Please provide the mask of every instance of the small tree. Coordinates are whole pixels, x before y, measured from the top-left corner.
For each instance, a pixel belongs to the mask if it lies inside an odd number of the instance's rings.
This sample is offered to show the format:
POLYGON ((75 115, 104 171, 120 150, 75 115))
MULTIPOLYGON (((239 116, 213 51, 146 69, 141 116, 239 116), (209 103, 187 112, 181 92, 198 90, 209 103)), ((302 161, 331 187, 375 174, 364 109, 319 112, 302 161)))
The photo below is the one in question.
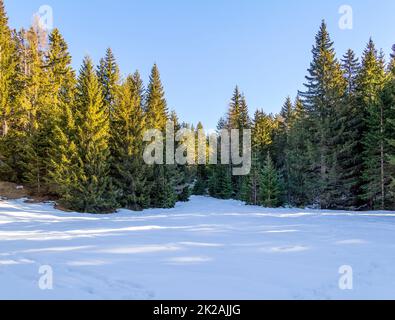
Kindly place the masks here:
POLYGON ((281 199, 282 191, 281 182, 281 178, 278 173, 273 163, 270 153, 268 153, 267 158, 264 164, 264 166, 261 172, 261 183, 260 190, 261 200, 261 204, 266 207, 272 208, 280 206, 282 201, 281 199))

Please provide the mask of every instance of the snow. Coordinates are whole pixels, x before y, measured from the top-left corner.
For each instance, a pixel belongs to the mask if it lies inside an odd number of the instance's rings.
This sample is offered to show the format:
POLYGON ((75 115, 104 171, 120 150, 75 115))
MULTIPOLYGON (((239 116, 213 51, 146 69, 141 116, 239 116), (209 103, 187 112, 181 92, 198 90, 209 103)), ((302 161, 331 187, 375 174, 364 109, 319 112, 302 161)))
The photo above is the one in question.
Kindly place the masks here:
POLYGON ((248 206, 236 201, 222 201, 205 197, 193 197, 189 203, 178 204, 174 210, 149 210, 139 213, 123 210, 113 215, 93 215, 61 212, 54 209, 52 204, 29 204, 21 200, 0 202, 0 299, 228 299, 395 299, 395 212, 367 212, 362 213, 291 209, 270 209, 248 206), (345 265, 353 268, 353 290, 340 290, 339 285, 339 268, 345 265), (40 290, 39 283, 41 266, 50 266, 53 271, 53 290, 40 290))

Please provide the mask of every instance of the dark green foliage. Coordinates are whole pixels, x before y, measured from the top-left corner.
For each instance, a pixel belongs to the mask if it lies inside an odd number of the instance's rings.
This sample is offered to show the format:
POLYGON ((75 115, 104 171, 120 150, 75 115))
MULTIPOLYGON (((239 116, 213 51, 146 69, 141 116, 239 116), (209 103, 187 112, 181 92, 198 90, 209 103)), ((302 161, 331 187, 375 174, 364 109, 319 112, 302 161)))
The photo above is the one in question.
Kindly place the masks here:
MULTIPOLYGON (((0 0, 0 179, 20 183, 25 183, 40 195, 57 197, 59 204, 68 209, 84 212, 101 213, 113 212, 120 207, 136 210, 154 207, 171 209, 177 201, 188 201, 191 194, 212 196, 221 199, 239 199, 250 205, 273 207, 285 205, 302 207, 309 206, 332 209, 395 209, 395 51, 388 64, 370 39, 360 63, 352 50, 348 50, 341 60, 337 59, 325 22, 321 24, 312 52, 313 57, 306 79, 305 89, 294 102, 287 98, 279 115, 271 115, 258 109, 251 120, 244 94, 236 86, 226 116, 219 121, 217 130, 252 129, 252 171, 246 176, 233 176, 235 165, 202 163, 198 165, 146 165, 142 156, 147 143, 142 141, 146 129, 157 129, 164 132, 168 120, 173 121, 176 131, 182 128, 190 129, 197 134, 197 129, 203 129, 201 122, 196 127, 179 121, 176 112, 169 112, 158 67, 154 64, 146 90, 138 72, 121 81, 120 71, 112 51, 108 48, 96 71, 90 58, 85 58, 77 81, 66 42, 57 28, 47 35, 36 21, 28 30, 13 31, 9 28, 3 0, 0 0)), ((240 134, 239 153, 243 151, 243 140, 240 134)), ((222 139, 218 137, 218 156, 222 139)))
POLYGON ((196 180, 193 189, 192 193, 195 195, 206 195, 208 190, 208 174, 207 169, 205 165, 198 165, 197 168, 196 180))
POLYGON ((114 55, 110 47, 109 49, 108 47, 105 57, 101 59, 98 67, 97 74, 102 89, 103 95, 103 102, 105 106, 111 119, 114 111, 117 92, 119 88, 120 76, 120 72, 114 55))
POLYGON ((191 190, 189 186, 187 186, 183 188, 181 192, 178 196, 178 201, 183 202, 188 202, 191 195, 191 190))
POLYGON ((211 168, 211 172, 208 184, 209 192, 210 196, 221 199, 230 199, 233 193, 232 186, 232 178, 229 165, 217 165, 211 168))
POLYGON ((274 208, 280 206, 282 203, 282 183, 281 178, 277 171, 271 158, 270 153, 268 153, 266 160, 261 171, 260 192, 260 204, 265 207, 274 208))
POLYGON ((383 56, 379 55, 372 40, 370 40, 364 53, 361 70, 358 77, 358 88, 357 86, 358 101, 363 108, 364 112, 363 127, 361 131, 362 137, 362 159, 363 163, 362 176, 362 193, 361 198, 366 204, 369 209, 378 208, 385 209, 386 187, 387 181, 385 157, 386 150, 385 131, 385 120, 386 112, 385 107, 380 98, 380 95, 385 86, 387 78, 385 71, 385 65, 383 56))
POLYGON ((261 174, 261 167, 258 161, 258 157, 257 157, 256 153, 253 153, 252 166, 250 174, 243 179, 243 183, 241 189, 241 200, 250 205, 259 205, 261 200, 260 196, 261 174))
POLYGON ((85 58, 83 65, 81 69, 78 81, 76 97, 76 133, 75 142, 76 146, 75 157, 76 163, 72 165, 74 171, 69 178, 72 180, 62 196, 62 201, 70 208, 78 211, 95 213, 104 212, 111 212, 116 208, 115 195, 109 175, 109 159, 110 153, 108 144, 109 138, 109 121, 105 106, 103 102, 102 93, 98 79, 94 71, 93 65, 90 58, 85 58))
POLYGON ((115 186, 118 191, 118 202, 123 207, 134 210, 140 210, 149 207, 150 201, 146 180, 148 169, 143 160, 143 135, 145 124, 145 117, 143 107, 143 85, 139 73, 137 72, 133 75, 128 77, 124 84, 119 88, 114 102, 114 106, 113 117, 110 128, 111 134, 111 173, 115 186))
POLYGON ((312 165, 309 176, 307 177, 309 186, 310 202, 317 204, 321 208, 329 208, 343 196, 338 188, 341 184, 342 174, 338 159, 339 151, 339 140, 342 134, 342 125, 339 121, 339 114, 343 106, 343 99, 346 89, 346 82, 339 63, 336 58, 332 42, 329 36, 325 22, 323 22, 316 37, 316 43, 313 49, 313 60, 308 71, 309 75, 306 77, 307 83, 305 84, 307 91, 300 94, 303 97, 308 119, 309 137, 311 150, 309 153, 311 157, 310 162, 312 165))
MULTIPOLYGON (((182 178, 180 176, 176 165, 156 165, 150 166, 147 180, 150 191, 150 206, 160 208, 173 208, 177 199, 176 187, 182 178)), ((168 112, 166 99, 158 68, 156 64, 155 64, 152 69, 149 83, 146 95, 145 109, 146 119, 146 129, 158 129, 163 133, 165 130, 167 121, 170 119, 168 112)), ((173 115, 174 126, 178 126, 178 119, 177 121, 174 113, 173 115)))

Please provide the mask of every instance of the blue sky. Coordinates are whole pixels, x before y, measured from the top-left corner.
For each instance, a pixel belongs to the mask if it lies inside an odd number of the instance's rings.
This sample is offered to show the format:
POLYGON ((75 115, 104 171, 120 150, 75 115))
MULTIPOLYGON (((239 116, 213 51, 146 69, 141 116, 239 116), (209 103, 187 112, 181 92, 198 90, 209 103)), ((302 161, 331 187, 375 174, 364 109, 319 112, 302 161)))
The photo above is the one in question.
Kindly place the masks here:
POLYGON ((388 54, 395 41, 394 24, 395 1, 391 0, 320 0, 165 0, 79 0, 4 0, 11 26, 15 28, 28 27, 34 13, 44 4, 51 5, 54 13, 54 26, 59 28, 68 42, 73 58, 73 66, 78 69, 84 55, 89 54, 97 62, 104 53, 107 46, 112 47, 124 75, 138 68, 146 82, 154 61, 159 65, 166 91, 169 108, 176 110, 182 120, 195 123, 201 120, 207 128, 214 128, 217 121, 226 111, 234 87, 237 83, 245 94, 252 113, 257 108, 262 108, 267 112, 278 112, 287 94, 294 97, 298 89, 302 89, 305 75, 311 59, 311 50, 321 19, 326 19, 338 55, 342 55, 348 48, 353 48, 359 56, 371 35, 378 46, 388 54), (346 4, 353 8, 353 30, 341 30, 338 25, 340 17, 339 7, 346 4))

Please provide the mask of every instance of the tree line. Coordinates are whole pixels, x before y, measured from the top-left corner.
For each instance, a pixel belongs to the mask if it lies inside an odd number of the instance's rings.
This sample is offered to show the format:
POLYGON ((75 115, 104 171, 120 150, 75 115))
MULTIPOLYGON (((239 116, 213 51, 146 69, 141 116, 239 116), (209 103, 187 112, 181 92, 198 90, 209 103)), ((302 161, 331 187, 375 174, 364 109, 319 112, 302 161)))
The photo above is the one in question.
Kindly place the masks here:
POLYGON ((138 71, 123 79, 111 49, 107 51, 97 67, 89 57, 85 58, 78 74, 73 70, 67 44, 57 28, 47 35, 36 21, 29 30, 14 31, 9 28, 3 2, 0 1, 0 174, 1 180, 27 184, 37 195, 48 195, 55 198, 64 208, 84 212, 111 212, 121 207, 137 210, 153 207, 170 208, 178 201, 186 201, 189 197, 189 187, 193 180, 193 168, 177 166, 148 166, 143 163, 143 133, 146 128, 163 129, 170 118, 178 127, 189 127, 184 123, 179 123, 176 113, 168 110, 158 68, 153 66, 148 86, 145 88, 138 71))
POLYGON ((253 133, 253 161, 251 173, 246 177, 235 177, 230 174, 229 166, 215 167, 208 166, 203 172, 198 172, 198 193, 202 194, 207 186, 210 196, 226 199, 233 198, 242 200, 250 204, 269 207, 288 206, 310 206, 323 209, 383 210, 395 210, 395 51, 387 64, 383 52, 376 49, 374 42, 370 39, 360 61, 352 50, 348 50, 340 60, 337 57, 324 20, 317 34, 312 52, 313 57, 306 77, 305 88, 299 92, 295 101, 287 98, 280 113, 276 115, 267 114, 259 109, 250 120, 245 98, 236 87, 228 113, 218 124, 218 129, 228 128, 251 129, 253 133))
POLYGON ((318 32, 304 91, 299 92, 295 102, 288 97, 279 115, 272 115, 258 109, 251 119, 244 94, 236 87, 226 116, 219 121, 218 129, 252 129, 252 168, 249 176, 232 176, 232 165, 147 165, 143 160, 145 144, 143 137, 146 128, 164 131, 168 120, 174 121, 176 131, 185 127, 196 132, 204 127, 200 123, 196 126, 179 121, 176 113, 168 109, 158 67, 154 65, 146 87, 137 71, 123 78, 112 51, 108 50, 97 66, 89 57, 85 58, 78 73, 73 70, 68 45, 57 28, 46 34, 37 22, 28 30, 14 30, 10 29, 2 0, 0 0, 0 180, 27 184, 36 194, 51 196, 66 209, 93 213, 112 212, 120 207, 135 210, 150 208, 172 208, 177 201, 188 201, 190 194, 211 196, 223 199, 238 199, 250 204, 271 207, 313 205, 320 208, 339 209, 394 209, 395 145, 395 57, 386 65, 383 53, 377 51, 372 40, 369 43, 360 62, 351 49, 338 61, 324 21, 318 32))

